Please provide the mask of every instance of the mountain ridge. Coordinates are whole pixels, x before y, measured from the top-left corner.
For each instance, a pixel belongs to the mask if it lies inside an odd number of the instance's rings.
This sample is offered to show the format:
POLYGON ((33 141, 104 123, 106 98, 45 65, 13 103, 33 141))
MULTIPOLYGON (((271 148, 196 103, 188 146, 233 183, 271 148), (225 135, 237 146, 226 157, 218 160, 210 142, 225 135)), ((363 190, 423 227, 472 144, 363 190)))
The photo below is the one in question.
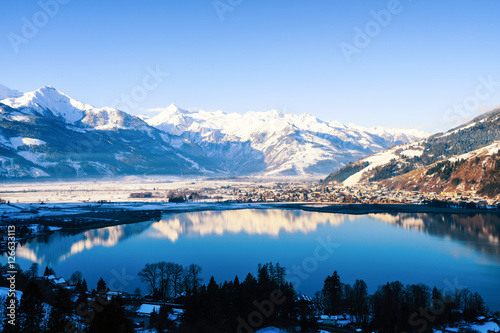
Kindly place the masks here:
POLYGON ((500 157, 499 149, 500 145, 500 109, 496 108, 444 133, 437 133, 423 140, 397 146, 359 160, 330 174, 324 181, 341 183, 348 186, 372 182, 380 182, 389 188, 403 190, 422 190, 428 192, 467 191, 487 192, 491 196, 499 196, 500 188, 492 183, 499 182, 495 173, 498 168, 496 162, 500 157), (474 168, 478 168, 482 172, 477 172, 474 168))
POLYGON ((169 134, 185 137, 203 147, 208 142, 237 145, 248 142, 251 147, 263 153, 266 166, 264 173, 269 175, 278 174, 293 174, 328 173, 328 169, 339 167, 358 156, 382 150, 392 145, 403 142, 410 142, 428 135, 418 130, 391 129, 379 127, 367 128, 350 124, 345 125, 337 121, 326 122, 304 112, 300 115, 292 114, 283 114, 275 110, 263 112, 249 111, 243 114, 218 111, 185 111, 172 104, 161 111, 158 115, 145 120, 150 125, 169 134), (279 144, 284 141, 286 145, 279 144))
POLYGON ((6 98, 0 100, 0 177, 8 178, 31 177, 78 177, 124 175, 131 174, 218 175, 222 176, 258 174, 271 175, 325 175, 333 168, 338 168, 354 160, 402 142, 411 142, 427 134, 417 130, 403 130, 379 128, 365 128, 351 124, 345 125, 335 121, 326 122, 306 113, 300 115, 279 113, 275 110, 264 112, 250 111, 244 114, 215 111, 187 111, 173 104, 163 109, 156 117, 139 117, 111 107, 97 108, 74 99, 50 86, 46 86, 32 92, 21 93, 0 85, 0 90, 6 98))

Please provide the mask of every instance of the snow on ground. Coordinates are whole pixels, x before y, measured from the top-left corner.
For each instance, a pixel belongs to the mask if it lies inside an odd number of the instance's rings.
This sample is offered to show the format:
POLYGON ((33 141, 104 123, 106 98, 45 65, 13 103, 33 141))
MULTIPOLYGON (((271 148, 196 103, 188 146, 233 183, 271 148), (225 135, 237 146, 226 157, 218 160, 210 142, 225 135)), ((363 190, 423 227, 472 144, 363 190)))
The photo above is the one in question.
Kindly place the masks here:
POLYGON ((28 146, 45 145, 46 143, 45 141, 37 139, 31 138, 17 137, 13 137, 11 138, 10 139, 11 145, 12 145, 14 149, 16 149, 21 146, 27 145, 28 146))
POLYGON ((12 214, 19 213, 21 210, 21 208, 15 207, 10 206, 6 204, 0 204, 0 213, 3 214, 12 214))
POLYGON ((296 181, 300 179, 280 177, 273 179, 256 178, 247 180, 218 180, 192 179, 176 177, 143 177, 129 176, 104 180, 91 180, 60 181, 18 182, 2 183, 0 190, 0 198, 13 203, 36 203, 42 201, 46 203, 71 203, 89 201, 98 201, 102 200, 116 202, 141 202, 160 203, 165 201, 165 198, 131 199, 129 194, 140 192, 150 192, 164 196, 170 190, 180 189, 196 191, 206 187, 235 186, 243 185, 248 186, 270 186, 276 181, 296 181))
POLYGON ((138 314, 145 315, 150 315, 153 311, 157 313, 159 313, 161 305, 146 304, 142 304, 137 311, 138 314))
POLYGON ((487 333, 491 331, 494 332, 499 332, 500 330, 500 329, 499 325, 494 322, 488 322, 480 325, 479 324, 471 325, 471 328, 475 330, 477 330, 482 333, 487 333))
POLYGON ((387 150, 368 157, 362 160, 370 163, 369 165, 360 171, 352 175, 342 183, 347 186, 351 186, 357 184, 361 179, 364 173, 373 169, 379 166, 389 163, 392 159, 396 159, 400 158, 395 154, 395 148, 387 150))
POLYGON ((12 120, 22 122, 28 122, 30 119, 31 118, 25 115, 13 115, 11 118, 12 120))
MULTIPOLYGON (((9 292, 9 288, 4 287, 0 287, 0 299, 6 298, 9 292)), ((16 290, 16 298, 20 301, 21 298, 23 293, 20 291, 16 290)))
POLYGON ((467 153, 460 155, 455 156, 448 159, 450 162, 454 162, 458 160, 467 160, 472 158, 476 156, 484 156, 482 155, 490 156, 495 154, 499 152, 500 150, 500 142, 498 141, 489 145, 467 153))
POLYGON ((0 135, 0 145, 4 146, 11 147, 11 145, 12 145, 10 141, 5 138, 4 136, 0 135))
POLYGON ((422 156, 423 152, 423 150, 415 150, 409 149, 401 152, 401 154, 407 157, 413 157, 422 156))
POLYGON ((87 163, 92 166, 98 170, 100 174, 111 176, 113 175, 113 172, 104 164, 98 162, 90 161, 87 163))
POLYGON ((453 131, 449 132, 446 133, 441 136, 441 138, 447 137, 447 136, 458 133, 458 132, 474 126, 476 125, 476 122, 474 122, 470 124, 459 128, 453 131))
POLYGON ((46 154, 42 153, 35 153, 28 151, 22 151, 17 153, 18 155, 31 162, 40 166, 45 167, 56 165, 58 163, 45 162, 46 158, 46 154))
MULTIPOLYGON (((496 333, 500 332, 500 328, 499 325, 492 321, 491 322, 487 322, 482 324, 468 324, 467 327, 480 332, 481 333, 487 333, 496 332, 496 333)), ((458 327, 446 327, 445 330, 447 332, 457 332, 461 329, 458 327)), ((433 331, 436 333, 440 333, 444 331, 441 329, 434 329, 433 331)))

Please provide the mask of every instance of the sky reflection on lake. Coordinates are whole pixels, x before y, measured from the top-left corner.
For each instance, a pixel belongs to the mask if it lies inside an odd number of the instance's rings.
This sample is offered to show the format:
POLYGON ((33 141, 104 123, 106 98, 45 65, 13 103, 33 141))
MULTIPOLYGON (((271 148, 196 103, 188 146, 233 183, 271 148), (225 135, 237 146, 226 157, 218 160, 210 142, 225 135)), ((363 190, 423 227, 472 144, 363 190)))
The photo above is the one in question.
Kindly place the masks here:
POLYGON ((456 280, 458 284, 480 293, 492 308, 500 309, 500 269, 499 218, 492 214, 479 214, 471 216, 446 214, 397 214, 347 215, 274 209, 264 210, 247 209, 248 210, 209 211, 164 215, 161 220, 110 227, 71 234, 61 231, 47 238, 39 237, 20 245, 17 250, 18 262, 26 269, 32 262, 52 266, 58 275, 68 278, 76 270, 81 270, 92 288, 101 275, 107 281, 123 270, 134 279, 126 281, 125 290, 130 291, 141 284, 136 274, 147 263, 165 260, 185 265, 196 263, 203 267, 203 276, 206 283, 212 274, 220 282, 238 275, 241 279, 249 272, 255 273, 258 263, 278 262, 289 269, 289 279, 300 279, 299 291, 312 295, 316 291, 320 289, 326 276, 337 270, 343 282, 352 283, 357 279, 365 279, 372 293, 379 284, 400 279, 404 284, 422 282, 441 289, 456 280), (339 244, 325 260, 317 261, 317 266, 298 274, 297 267, 302 267, 307 258, 314 258, 316 249, 324 242, 339 244))

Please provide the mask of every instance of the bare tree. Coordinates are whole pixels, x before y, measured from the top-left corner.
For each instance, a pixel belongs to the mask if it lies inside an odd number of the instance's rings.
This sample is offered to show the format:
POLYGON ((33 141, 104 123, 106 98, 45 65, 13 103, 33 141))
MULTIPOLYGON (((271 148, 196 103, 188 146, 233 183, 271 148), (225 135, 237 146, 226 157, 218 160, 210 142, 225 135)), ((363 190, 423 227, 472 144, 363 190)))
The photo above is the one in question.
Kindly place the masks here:
POLYGON ((71 276, 68 282, 73 285, 77 285, 77 284, 82 282, 83 278, 83 274, 79 271, 75 271, 71 276))
POLYGON ((185 281, 186 288, 192 290, 197 290, 202 282, 202 278, 200 277, 202 270, 202 269, 199 265, 195 264, 190 264, 186 269, 184 273, 185 273, 184 281, 185 281))
POLYGON ((184 269, 182 265, 177 264, 173 264, 172 271, 173 292, 175 297, 181 293, 182 289, 182 281, 183 273, 184 269))
POLYGON ((153 294, 155 294, 158 277, 158 265, 159 264, 156 263, 152 264, 146 264, 145 267, 138 272, 141 281, 147 284, 150 290, 153 294))
POLYGON ((34 278, 38 277, 39 268, 38 263, 33 263, 30 267, 28 271, 29 277, 33 279, 36 279, 34 278))
POLYGON ((160 293, 163 298, 169 296, 170 292, 171 278, 172 274, 172 270, 171 265, 172 267, 173 263, 167 263, 164 261, 162 261, 157 264, 158 268, 158 272, 159 284, 160 293))

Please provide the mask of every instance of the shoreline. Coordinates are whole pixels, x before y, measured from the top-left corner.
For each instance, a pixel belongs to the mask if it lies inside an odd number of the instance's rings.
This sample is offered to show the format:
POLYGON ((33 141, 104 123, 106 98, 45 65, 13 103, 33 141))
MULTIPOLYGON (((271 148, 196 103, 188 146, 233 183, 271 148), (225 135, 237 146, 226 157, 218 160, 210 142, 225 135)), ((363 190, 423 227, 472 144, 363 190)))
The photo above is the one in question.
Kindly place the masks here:
POLYGON ((40 236, 46 236, 56 232, 78 232, 128 224, 138 223, 161 219, 162 215, 169 214, 178 214, 194 212, 254 209, 282 209, 335 214, 356 215, 381 214, 447 214, 462 215, 491 214, 500 216, 500 210, 494 209, 444 208, 426 205, 406 204, 331 204, 322 202, 274 203, 198 202, 170 203, 130 202, 116 202, 103 204, 93 203, 41 204, 37 203, 12 205, 8 207, 36 209, 37 214, 31 214, 25 210, 6 218, 5 213, 0 218, 0 232, 9 225, 14 225, 19 228, 24 226, 37 225, 45 227, 33 233, 19 235, 18 240, 23 241, 40 236))
MULTIPOLYGON (((453 208, 435 207, 423 204, 424 205, 410 204, 325 204, 324 207, 307 207, 311 204, 300 204, 300 210, 309 211, 356 215, 362 215, 380 213, 427 213, 431 214, 435 213, 450 214, 472 214, 485 213, 500 214, 500 210, 496 209, 481 209, 459 208, 453 208)), ((288 206, 284 203, 284 207, 288 206)))

